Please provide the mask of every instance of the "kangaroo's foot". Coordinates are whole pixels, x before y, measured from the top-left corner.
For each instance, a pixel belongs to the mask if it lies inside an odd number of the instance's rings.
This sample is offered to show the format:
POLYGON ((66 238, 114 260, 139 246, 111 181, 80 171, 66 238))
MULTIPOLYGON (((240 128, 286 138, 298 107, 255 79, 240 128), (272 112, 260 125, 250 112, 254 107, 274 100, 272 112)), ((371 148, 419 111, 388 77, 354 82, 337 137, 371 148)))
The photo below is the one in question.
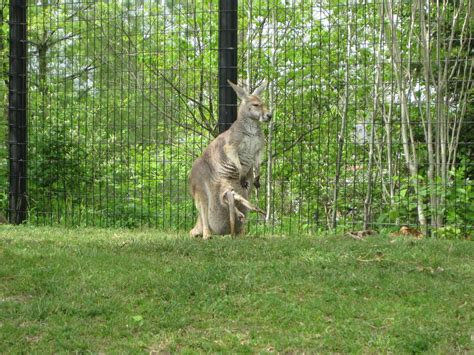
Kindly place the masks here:
POLYGON ((235 207, 235 211, 237 218, 240 221, 238 222, 244 223, 246 217, 245 216, 237 207, 235 207))
POLYGON ((196 223, 193 229, 189 232, 190 236, 194 238, 202 235, 203 233, 203 229, 201 221, 201 217, 202 216, 198 215, 196 223))
POLYGON ((202 231, 203 230, 200 230, 195 227, 189 232, 189 233, 191 237, 195 238, 201 236, 203 234, 202 231))
POLYGON ((204 233, 203 231, 203 234, 202 239, 205 240, 211 239, 211 235, 210 231, 209 233, 204 233))
POLYGON ((265 215, 265 212, 259 208, 252 205, 249 201, 239 194, 237 192, 233 191, 234 197, 235 200, 239 202, 245 207, 252 211, 258 212, 259 213, 263 215, 265 215))

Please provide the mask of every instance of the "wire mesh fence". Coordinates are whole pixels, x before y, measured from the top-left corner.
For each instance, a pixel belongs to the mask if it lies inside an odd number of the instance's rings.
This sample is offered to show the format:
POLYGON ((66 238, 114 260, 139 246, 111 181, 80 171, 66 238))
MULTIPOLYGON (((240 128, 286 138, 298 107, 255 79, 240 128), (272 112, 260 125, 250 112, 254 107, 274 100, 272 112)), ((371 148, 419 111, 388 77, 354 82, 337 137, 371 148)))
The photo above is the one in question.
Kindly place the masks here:
MULTIPOLYGON (((472 1, 273 0, 269 1, 243 0, 238 3, 238 79, 252 89, 266 79, 270 83, 263 99, 274 112, 274 121, 266 127, 267 149, 262 167, 262 186, 251 198, 266 211, 266 218, 251 217, 248 230, 269 233, 314 232, 336 227, 347 229, 396 229, 405 224, 444 237, 463 237, 472 234, 474 221, 473 148, 474 135, 472 1)), ((191 228, 197 212, 188 193, 187 176, 193 161, 218 133, 219 95, 218 69, 219 5, 217 1, 195 0, 88 1, 42 0, 28 3, 28 222, 39 225, 48 224, 133 227, 144 226, 179 230, 191 228)), ((2 0, 0 41, 2 80, 0 90, 5 106, 5 133, 7 126, 8 1, 2 0)), ((2 203, 8 211, 8 163, 1 164, 2 203)), ((3 145, 0 153, 6 163, 8 145, 3 145)))

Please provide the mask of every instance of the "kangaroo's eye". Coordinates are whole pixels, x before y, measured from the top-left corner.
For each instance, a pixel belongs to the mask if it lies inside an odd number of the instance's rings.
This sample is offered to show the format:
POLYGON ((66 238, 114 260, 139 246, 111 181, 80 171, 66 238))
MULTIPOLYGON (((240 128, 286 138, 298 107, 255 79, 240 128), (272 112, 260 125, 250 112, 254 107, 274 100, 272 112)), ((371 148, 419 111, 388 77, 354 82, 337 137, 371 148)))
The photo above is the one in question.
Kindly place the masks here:
POLYGON ((257 104, 253 104, 254 107, 259 107, 261 105, 257 104))

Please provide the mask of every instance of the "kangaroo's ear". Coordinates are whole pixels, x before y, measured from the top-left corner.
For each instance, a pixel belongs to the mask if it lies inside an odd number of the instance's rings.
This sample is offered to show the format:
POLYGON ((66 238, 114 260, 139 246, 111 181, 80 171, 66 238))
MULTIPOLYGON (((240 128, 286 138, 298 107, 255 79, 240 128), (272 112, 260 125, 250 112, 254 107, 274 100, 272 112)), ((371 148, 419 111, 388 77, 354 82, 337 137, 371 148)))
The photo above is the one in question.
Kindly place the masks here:
POLYGON ((256 88, 252 94, 252 95, 259 96, 260 96, 261 93, 266 89, 267 85, 267 81, 265 79, 260 86, 256 88))
POLYGON ((244 89, 233 83, 229 80, 226 80, 236 93, 239 98, 239 99, 244 100, 248 95, 248 93, 244 89))

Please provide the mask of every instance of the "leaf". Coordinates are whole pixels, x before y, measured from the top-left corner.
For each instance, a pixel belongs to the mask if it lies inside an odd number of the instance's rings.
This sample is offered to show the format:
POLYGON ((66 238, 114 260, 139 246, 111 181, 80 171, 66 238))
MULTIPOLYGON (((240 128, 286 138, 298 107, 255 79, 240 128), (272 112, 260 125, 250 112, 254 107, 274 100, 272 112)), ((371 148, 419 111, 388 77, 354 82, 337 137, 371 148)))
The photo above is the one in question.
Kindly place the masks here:
POLYGON ((141 323, 143 322, 143 316, 139 315, 136 315, 132 317, 132 319, 134 322, 141 323))

